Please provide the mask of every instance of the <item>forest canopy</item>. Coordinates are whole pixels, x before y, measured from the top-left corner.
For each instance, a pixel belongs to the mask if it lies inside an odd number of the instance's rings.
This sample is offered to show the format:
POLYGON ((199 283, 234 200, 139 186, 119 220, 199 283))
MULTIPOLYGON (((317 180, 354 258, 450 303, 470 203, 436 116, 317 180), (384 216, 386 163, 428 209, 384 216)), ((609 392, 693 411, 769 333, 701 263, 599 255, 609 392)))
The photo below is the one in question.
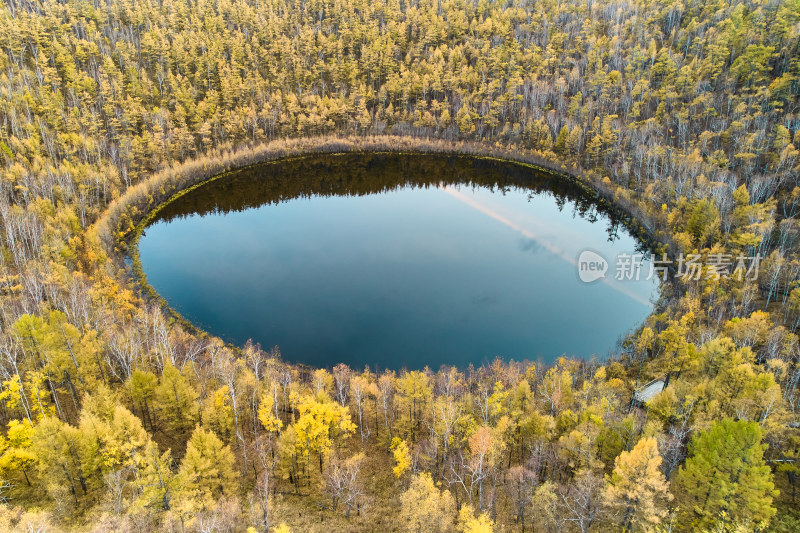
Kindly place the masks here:
POLYGON ((202 0, 5 0, 0 13, 0 393, 0 529, 8 531, 581 531, 795 531, 800 444, 800 257, 798 251, 800 192, 800 0, 724 1, 202 0), (606 361, 559 360, 551 366, 502 359, 481 367, 375 371, 344 366, 315 370, 284 361, 276 348, 226 345, 181 323, 139 285, 123 258, 148 210, 183 188, 234 166, 307 150, 399 149, 498 155, 570 174, 625 211, 668 254, 763 257, 758 279, 703 275, 666 282, 656 312, 606 361), (636 392, 657 379, 665 385, 655 397, 637 402, 636 392))

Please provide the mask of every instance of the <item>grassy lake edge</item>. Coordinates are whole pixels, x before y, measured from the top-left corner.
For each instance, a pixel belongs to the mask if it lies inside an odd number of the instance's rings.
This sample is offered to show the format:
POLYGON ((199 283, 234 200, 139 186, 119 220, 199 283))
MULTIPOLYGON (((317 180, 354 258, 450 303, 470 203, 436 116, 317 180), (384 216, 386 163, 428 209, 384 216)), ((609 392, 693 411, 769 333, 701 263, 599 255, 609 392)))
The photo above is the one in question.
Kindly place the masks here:
MULTIPOLYGON (((202 338, 220 338, 197 326, 172 307, 148 282, 139 253, 139 241, 146 228, 166 206, 195 190, 244 170, 322 156, 337 156, 357 154, 386 154, 406 156, 425 155, 490 161, 518 166, 556 178, 579 188, 582 194, 594 197, 593 202, 610 215, 617 217, 621 225, 641 244, 655 253, 661 253, 670 245, 657 238, 656 222, 634 215, 634 211, 643 212, 635 204, 635 200, 624 202, 601 180, 592 180, 593 173, 573 173, 533 154, 479 143, 467 143, 388 135, 371 137, 312 137, 280 141, 213 154, 209 159, 190 160, 176 168, 170 167, 127 190, 125 194, 114 201, 87 233, 97 239, 113 265, 125 271, 133 286, 149 302, 155 302, 165 314, 189 332, 202 338)), ((657 313, 667 305, 671 295, 666 285, 662 284, 651 315, 657 313)), ((223 340, 224 344, 239 354, 242 347, 223 340)), ((293 361, 293 365, 309 369, 317 367, 293 361)))

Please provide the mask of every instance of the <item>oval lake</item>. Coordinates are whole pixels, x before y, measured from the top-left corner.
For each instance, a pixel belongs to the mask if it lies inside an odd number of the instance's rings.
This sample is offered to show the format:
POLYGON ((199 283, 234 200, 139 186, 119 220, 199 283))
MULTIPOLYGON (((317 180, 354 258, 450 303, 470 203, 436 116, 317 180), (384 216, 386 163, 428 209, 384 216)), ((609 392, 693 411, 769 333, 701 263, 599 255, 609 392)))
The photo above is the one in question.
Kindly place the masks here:
POLYGON ((197 326, 239 345, 251 339, 266 348, 278 345, 285 360, 327 367, 343 362, 355 367, 405 368, 480 365, 496 358, 552 362, 557 356, 605 357, 621 339, 649 315, 658 287, 645 252, 638 281, 613 279, 627 254, 643 253, 641 244, 588 194, 571 182, 510 163, 463 157, 387 154, 315 156, 259 165, 211 181, 164 205, 139 241, 140 258, 148 282, 177 311, 197 326), (588 248, 609 261, 605 278, 584 284, 578 277, 578 256, 588 248))

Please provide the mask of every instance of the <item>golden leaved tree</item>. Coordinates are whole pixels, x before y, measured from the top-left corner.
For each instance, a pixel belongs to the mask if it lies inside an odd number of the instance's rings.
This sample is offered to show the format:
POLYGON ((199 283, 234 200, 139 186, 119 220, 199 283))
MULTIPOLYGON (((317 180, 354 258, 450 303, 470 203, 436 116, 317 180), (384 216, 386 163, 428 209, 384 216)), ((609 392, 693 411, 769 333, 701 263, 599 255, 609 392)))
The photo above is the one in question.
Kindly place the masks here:
POLYGON ((660 469, 662 461, 655 437, 645 437, 638 442, 630 452, 624 450, 615 460, 615 465, 611 475, 607 477, 603 495, 605 502, 619 517, 621 527, 626 531, 649 531, 662 522, 667 513, 666 504, 673 498, 668 491, 669 486, 660 469))

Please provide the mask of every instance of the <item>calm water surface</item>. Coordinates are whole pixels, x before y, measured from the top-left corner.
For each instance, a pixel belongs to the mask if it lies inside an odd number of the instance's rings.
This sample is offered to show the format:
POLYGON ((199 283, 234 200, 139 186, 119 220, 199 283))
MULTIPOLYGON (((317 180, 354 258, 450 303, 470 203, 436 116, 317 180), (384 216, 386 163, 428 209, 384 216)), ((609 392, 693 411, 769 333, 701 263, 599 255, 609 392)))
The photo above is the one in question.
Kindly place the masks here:
POLYGON ((656 283, 644 280, 649 268, 645 261, 641 282, 613 281, 616 254, 636 252, 639 243, 574 186, 514 165, 461 158, 388 155, 340 155, 308 158, 245 170, 205 185, 167 205, 139 242, 140 256, 149 283, 182 315, 207 331, 240 345, 250 339, 266 348, 278 345, 285 359, 324 367, 344 362, 357 367, 367 364, 390 368, 480 364, 496 357, 551 361, 563 354, 582 357, 605 356, 623 335, 641 323, 652 310, 651 300, 656 294, 656 283), (579 253, 588 247, 611 260, 607 279, 588 284, 579 281, 576 264, 579 253))

